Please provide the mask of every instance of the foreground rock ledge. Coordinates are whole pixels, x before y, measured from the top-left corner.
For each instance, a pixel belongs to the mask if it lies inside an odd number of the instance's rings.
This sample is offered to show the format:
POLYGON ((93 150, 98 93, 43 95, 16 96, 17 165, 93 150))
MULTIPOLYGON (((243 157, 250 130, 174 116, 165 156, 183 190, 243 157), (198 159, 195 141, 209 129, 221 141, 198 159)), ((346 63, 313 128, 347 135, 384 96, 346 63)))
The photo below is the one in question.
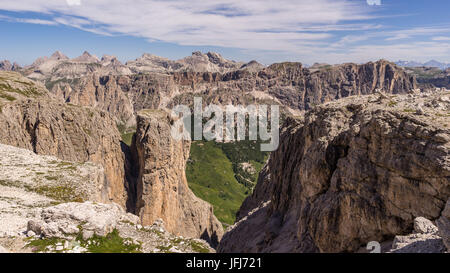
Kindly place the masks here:
MULTIPOLYGON (((164 223, 161 219, 157 219, 152 225, 142 226, 138 217, 124 211, 122 207, 116 204, 105 204, 89 202, 79 203, 65 203, 41 209, 38 218, 28 221, 28 226, 25 233, 28 238, 23 240, 26 244, 22 249, 16 249, 9 252, 22 251, 53 253, 85 253, 89 252, 98 253, 106 252, 111 253, 136 253, 140 252, 147 253, 210 253, 215 251, 205 241, 201 240, 172 235, 165 230, 164 223)), ((3 238, 3 242, 12 245, 11 241, 18 243, 23 239, 23 235, 16 238, 3 238)), ((0 245, 0 252, 9 250, 2 250, 0 245)))
MULTIPOLYGON (((439 219, 450 194, 450 91, 437 93, 398 96, 382 94, 359 97, 352 97, 320 106, 306 113, 303 119, 291 119, 285 124, 281 138, 280 148, 272 154, 267 164, 262 171, 254 192, 243 204, 238 214, 239 221, 224 236, 218 248, 218 252, 354 252, 371 241, 381 242, 392 239, 397 235, 410 234, 414 226, 413 222, 416 217, 424 217, 430 220, 439 219)), ((445 226, 449 217, 444 215, 437 225, 445 226)))

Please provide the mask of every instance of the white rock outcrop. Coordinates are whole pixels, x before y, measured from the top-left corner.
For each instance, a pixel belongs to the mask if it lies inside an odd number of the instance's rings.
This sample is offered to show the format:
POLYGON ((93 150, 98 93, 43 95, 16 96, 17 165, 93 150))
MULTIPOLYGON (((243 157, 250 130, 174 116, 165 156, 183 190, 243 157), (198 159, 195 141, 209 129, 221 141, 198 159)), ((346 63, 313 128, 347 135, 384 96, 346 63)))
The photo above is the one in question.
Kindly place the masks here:
POLYGON ((388 252, 395 253, 441 253, 445 251, 445 247, 441 238, 438 233, 438 228, 429 220, 423 217, 418 217, 414 219, 414 233, 409 235, 403 236, 396 236, 392 245, 392 249, 388 252))
POLYGON ((66 203, 43 209, 41 213, 41 219, 37 220, 29 220, 27 231, 32 231, 36 234, 48 238, 59 238, 70 239, 76 237, 81 231, 85 240, 95 235, 101 236, 105 236, 114 230, 120 221, 124 221, 136 224, 140 221, 137 216, 127 213, 117 204, 98 204, 90 202, 84 203, 66 203))
POLYGON ((0 245, 0 254, 9 253, 9 251, 5 248, 0 245))

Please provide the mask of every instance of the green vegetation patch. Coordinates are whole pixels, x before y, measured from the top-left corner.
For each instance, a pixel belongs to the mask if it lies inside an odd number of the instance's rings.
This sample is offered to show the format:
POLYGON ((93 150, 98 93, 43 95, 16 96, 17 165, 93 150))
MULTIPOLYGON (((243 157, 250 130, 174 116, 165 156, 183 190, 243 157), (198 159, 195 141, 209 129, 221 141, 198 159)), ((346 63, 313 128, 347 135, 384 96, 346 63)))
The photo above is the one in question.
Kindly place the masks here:
POLYGON ((398 103, 395 101, 391 100, 388 104, 389 107, 393 107, 397 105, 398 103))
POLYGON ((190 187, 196 196, 208 202, 213 205, 215 215, 222 223, 231 224, 235 222, 235 215, 245 198, 248 192, 247 188, 236 180, 232 162, 228 158, 221 148, 220 145, 214 142, 207 142, 199 141, 192 143, 190 157, 186 170, 187 179, 190 187))
POLYGON ((169 243, 170 244, 168 244, 164 246, 158 246, 157 248, 160 252, 165 253, 172 253, 170 250, 174 247, 178 246, 183 242, 192 249, 193 252, 198 253, 210 253, 210 250, 203 244, 192 239, 186 240, 184 240, 179 238, 175 238, 177 239, 171 239, 169 243))
POLYGON ((9 93, 16 93, 26 97, 35 97, 43 94, 37 89, 37 88, 27 83, 23 89, 19 89, 11 87, 11 85, 5 82, 2 83, 0 83, 0 96, 5 98, 11 101, 11 97, 15 99, 15 98, 10 95, 6 94, 9 93))
POLYGON ((42 252, 46 251, 48 247, 57 247, 55 246, 59 243, 63 245, 64 241, 63 239, 55 238, 45 238, 39 239, 41 238, 37 239, 30 239, 30 240, 27 244, 27 246, 32 248, 33 250, 33 252, 42 252))
POLYGON ((210 252, 208 248, 206 246, 199 242, 192 240, 190 240, 189 243, 189 245, 194 252, 199 253, 208 253, 210 252))
POLYGON ((131 127, 127 128, 124 124, 119 124, 121 123, 117 124, 117 127, 121 135, 122 142, 129 146, 131 146, 133 137, 136 131, 136 127, 131 127))
MULTIPOLYGON (((80 246, 88 250, 86 252, 95 253, 141 253, 141 245, 133 243, 132 239, 126 238, 122 238, 119 233, 117 229, 112 230, 114 231, 103 237, 95 235, 91 238, 87 240, 83 240, 81 231, 77 236, 75 242, 80 246)), ((36 239, 32 238, 27 244, 27 246, 33 248, 33 252, 41 252, 48 251, 48 247, 52 248, 52 252, 60 253, 65 250, 56 251, 55 249, 57 244, 64 245, 65 240, 57 238, 42 238, 36 239)))
POLYGON ((11 102, 11 101, 15 101, 17 99, 13 96, 12 96, 5 92, 2 92, 0 89, 0 98, 6 99, 7 100, 11 102))
POLYGON ((259 173, 263 166, 266 161, 269 154, 268 152, 261 152, 260 146, 262 142, 258 141, 253 141, 246 140, 242 141, 228 143, 221 143, 219 144, 224 152, 228 158, 232 163, 235 176, 236 180, 240 183, 244 185, 249 191, 253 190, 254 186, 256 185, 259 173), (243 167, 243 163, 251 166, 252 171, 247 170, 243 167))
MULTIPOLYGON (((84 198, 80 195, 76 193, 76 191, 71 187, 63 185, 44 185, 36 187, 24 186, 29 191, 37 193, 56 200, 66 202, 84 202, 84 198)), ((50 176, 44 177, 48 180, 56 180, 59 178, 50 176)))
POLYGON ((135 133, 136 132, 131 132, 122 134, 121 135, 122 140, 126 145, 131 146, 132 142, 133 136, 135 133))
POLYGON ((72 79, 62 78, 64 79, 60 79, 53 81, 49 81, 45 83, 45 85, 48 90, 52 90, 54 87, 60 83, 67 83, 71 86, 74 86, 80 83, 80 79, 78 78, 72 79))
POLYGON ((86 248, 89 252, 94 253, 141 253, 141 245, 133 243, 131 239, 121 237, 118 230, 114 229, 113 231, 104 237, 94 235, 91 239, 83 240, 81 233, 77 237, 77 241, 80 242, 82 247, 86 248))

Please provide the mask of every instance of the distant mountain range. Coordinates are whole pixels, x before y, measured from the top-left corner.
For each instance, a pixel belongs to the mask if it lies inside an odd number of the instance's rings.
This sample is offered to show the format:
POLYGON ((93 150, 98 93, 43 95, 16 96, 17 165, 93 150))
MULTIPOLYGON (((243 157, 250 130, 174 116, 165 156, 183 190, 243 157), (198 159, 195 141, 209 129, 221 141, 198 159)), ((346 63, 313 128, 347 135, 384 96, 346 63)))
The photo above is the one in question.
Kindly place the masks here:
POLYGON ((225 59, 219 53, 209 52, 205 54, 198 52, 193 52, 192 55, 179 60, 172 60, 146 53, 135 60, 122 63, 114 56, 106 55, 100 58, 85 51, 81 56, 71 59, 59 51, 57 51, 49 57, 46 56, 37 58, 33 63, 22 68, 17 63, 11 64, 9 60, 0 61, 0 71, 21 71, 23 75, 31 79, 47 82, 65 78, 66 79, 72 79, 77 78, 95 73, 101 75, 130 75, 134 73, 152 73, 185 72, 189 71, 202 72, 223 73, 240 70, 243 70, 256 72, 264 68, 265 66, 255 61, 247 62, 238 62, 225 59))
POLYGON ((450 67, 450 63, 444 63, 434 60, 433 60, 423 63, 412 61, 400 61, 402 60, 398 61, 397 60, 396 64, 403 67, 436 67, 441 69, 444 70, 450 67))

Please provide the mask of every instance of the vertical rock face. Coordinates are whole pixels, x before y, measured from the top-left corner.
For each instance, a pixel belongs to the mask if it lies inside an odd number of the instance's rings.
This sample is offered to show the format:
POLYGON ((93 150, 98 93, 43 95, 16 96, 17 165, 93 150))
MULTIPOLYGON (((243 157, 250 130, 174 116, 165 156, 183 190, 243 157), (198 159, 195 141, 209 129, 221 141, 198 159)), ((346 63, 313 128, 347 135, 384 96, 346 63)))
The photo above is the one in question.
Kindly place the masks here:
POLYGON ((108 112, 122 122, 126 124, 134 123, 135 121, 133 106, 126 94, 121 89, 119 85, 121 81, 122 76, 118 76, 117 81, 111 80, 110 76, 99 77, 97 74, 94 74, 77 80, 77 84, 70 84, 66 82, 62 82, 54 86, 51 90, 55 97, 63 102, 67 102, 72 104, 84 106, 94 107, 108 112))
POLYGON ((439 234, 442 238, 445 245, 448 251, 450 252, 450 199, 448 199, 448 200, 440 218, 437 220, 437 224, 439 229, 439 234))
MULTIPOLYGON (((121 138, 114 119, 109 113, 97 109, 56 102, 51 96, 44 86, 26 78, 15 72, 0 72, 0 129, 0 143, 27 149, 41 155, 51 155, 63 160, 78 162, 90 161, 102 165, 105 171, 105 184, 103 188, 103 202, 112 201, 124 206, 127 200, 127 194, 128 184, 125 178, 125 156, 122 151, 121 138)), ((53 58, 64 58, 56 54, 53 58)))
MULTIPOLYGON (((134 121, 133 113, 137 112, 143 109, 155 109, 173 106, 179 104, 191 104, 194 96, 201 96, 205 102, 224 105, 231 103, 244 105, 257 103, 272 104, 280 104, 292 112, 309 109, 319 104, 354 95, 369 94, 379 89, 387 93, 401 94, 417 88, 415 79, 393 63, 382 60, 361 65, 353 64, 345 64, 310 70, 303 67, 301 63, 280 63, 257 69, 226 70, 227 72, 214 72, 202 69, 173 72, 169 73, 170 69, 159 73, 153 72, 148 74, 99 76, 100 74, 93 75, 72 81, 57 81, 50 84, 50 90, 66 102, 88 106, 93 106, 109 112, 120 120, 126 122, 134 121)), ((210 53, 212 60, 220 61, 220 57, 210 53)), ((196 54, 193 59, 200 58, 196 54)))
POLYGON ((114 121, 107 113, 93 109, 59 103, 46 99, 35 100, 29 99, 11 102, 2 106, 0 114, 0 143, 6 144, 31 150, 40 155, 52 155, 64 160, 79 162, 89 161, 101 164, 105 169, 104 202, 113 201, 125 207, 127 198, 124 165, 125 160, 120 143, 121 138, 114 121))
POLYGON ((316 104, 329 102, 330 101, 355 95, 362 95, 374 93, 377 88, 387 93, 398 94, 406 93, 418 87, 414 78, 406 73, 405 71, 394 64, 384 60, 376 62, 371 62, 360 65, 350 63, 323 69, 312 73, 306 82, 305 102, 304 109, 308 109, 312 106, 311 102, 316 104))
POLYGON ((450 97, 448 92, 430 94, 394 96, 389 97, 383 94, 349 98, 319 106, 306 113, 304 119, 288 119, 281 136, 279 149, 271 154, 269 161, 261 173, 254 193, 243 204, 238 216, 239 221, 224 235, 218 250, 222 252, 352 252, 372 241, 384 241, 392 238, 396 235, 407 234, 413 229, 413 219, 421 216, 431 220, 439 218, 450 195, 450 125, 449 121, 450 97))
POLYGON ((194 195, 188 186, 185 174, 186 162, 189 156, 190 143, 185 141, 177 141, 173 139, 170 132, 172 119, 169 114, 161 110, 142 110, 137 117, 137 131, 133 141, 132 148, 136 162, 139 167, 136 194, 136 214, 141 218, 143 225, 150 225, 160 218, 164 220, 166 229, 173 234, 189 237, 195 237, 204 239, 215 246, 223 235, 223 228, 214 215, 212 206, 194 195))

